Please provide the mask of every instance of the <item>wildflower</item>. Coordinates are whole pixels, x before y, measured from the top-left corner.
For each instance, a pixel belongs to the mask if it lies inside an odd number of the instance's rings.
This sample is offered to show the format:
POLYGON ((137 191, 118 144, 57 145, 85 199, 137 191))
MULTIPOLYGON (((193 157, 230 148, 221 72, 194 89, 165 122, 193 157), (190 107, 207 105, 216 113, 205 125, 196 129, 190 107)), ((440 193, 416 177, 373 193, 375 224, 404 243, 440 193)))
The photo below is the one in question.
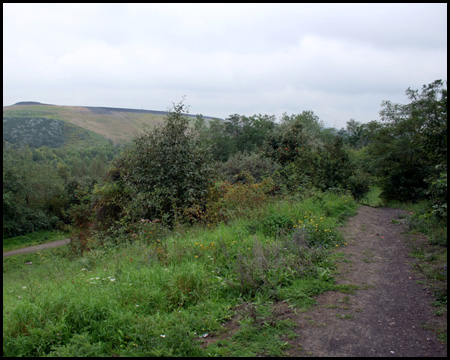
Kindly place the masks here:
POLYGON ((111 278, 110 281, 113 282, 117 279, 111 278))
POLYGON ((22 289, 26 289, 26 286, 23 286, 22 289))
POLYGON ((165 338, 166 335, 159 335, 163 338, 165 338))

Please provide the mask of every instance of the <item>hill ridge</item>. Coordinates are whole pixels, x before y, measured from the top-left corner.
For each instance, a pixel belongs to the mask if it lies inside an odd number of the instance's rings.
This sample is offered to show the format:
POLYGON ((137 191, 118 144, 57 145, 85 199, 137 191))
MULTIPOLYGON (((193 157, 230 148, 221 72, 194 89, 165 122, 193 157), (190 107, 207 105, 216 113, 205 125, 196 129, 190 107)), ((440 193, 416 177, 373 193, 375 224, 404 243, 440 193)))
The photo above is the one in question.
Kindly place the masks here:
MULTIPOLYGON (((44 138, 48 132, 57 136, 51 125, 57 125, 62 129, 71 129, 69 138, 75 141, 79 136, 73 138, 74 130, 73 126, 65 126, 61 128, 62 124, 54 122, 58 120, 92 132, 110 140, 115 144, 129 142, 137 133, 141 133, 146 128, 155 126, 162 123, 169 112, 167 111, 91 106, 76 106, 45 104, 34 101, 22 101, 9 106, 3 106, 3 139, 10 139, 14 137, 16 142, 24 143, 36 142, 33 140, 42 140, 46 143, 44 138), (30 131, 39 128, 42 139, 36 139, 36 133, 30 131)), ((223 119, 207 116, 203 116, 206 122, 216 119, 223 119)), ((82 134, 87 139, 93 137, 79 130, 77 133, 82 134)), ((191 119, 195 119, 197 115, 184 114, 191 119)))
MULTIPOLYGON (((167 115, 169 111, 155 110, 140 109, 126 108, 106 107, 98 106, 75 106, 70 107, 76 107, 85 108, 96 114, 108 114, 111 112, 122 112, 143 113, 163 115, 167 115)), ((20 101, 10 106, 31 105, 36 105, 57 106, 67 106, 65 105, 58 105, 42 103, 34 101, 20 101)), ((216 119, 223 120, 222 118, 210 116, 206 116, 202 115, 205 119, 209 120, 216 119)), ((182 114, 189 117, 195 117, 200 114, 182 114)))

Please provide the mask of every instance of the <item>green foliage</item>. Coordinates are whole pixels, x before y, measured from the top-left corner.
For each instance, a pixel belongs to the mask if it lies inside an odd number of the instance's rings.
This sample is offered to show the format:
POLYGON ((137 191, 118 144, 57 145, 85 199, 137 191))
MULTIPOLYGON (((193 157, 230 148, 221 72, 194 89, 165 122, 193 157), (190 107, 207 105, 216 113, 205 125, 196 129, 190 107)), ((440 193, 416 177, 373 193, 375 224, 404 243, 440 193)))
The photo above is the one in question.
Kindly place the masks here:
POLYGON ((5 151, 3 155, 3 236, 8 237, 21 235, 36 230, 50 229, 56 225, 58 218, 62 213, 67 201, 64 195, 64 189, 63 182, 57 175, 55 169, 47 165, 40 165, 25 159, 16 160, 9 151, 5 151))
POLYGON ((369 175, 364 171, 357 169, 355 173, 348 178, 347 182, 347 186, 355 200, 359 201, 363 199, 369 192, 371 183, 369 175))
POLYGON ((275 236, 262 234, 247 235, 245 220, 230 221, 228 225, 222 223, 211 229, 199 227, 190 228, 183 233, 171 231, 160 237, 163 223, 144 219, 138 223, 135 242, 112 247, 99 246, 80 257, 68 257, 70 252, 55 249, 41 254, 30 254, 4 259, 4 356, 202 356, 222 353, 230 356, 242 354, 242 350, 225 343, 220 347, 202 347, 200 339, 205 334, 221 334, 224 322, 232 318, 238 305, 251 302, 254 308, 247 319, 251 321, 232 337, 232 341, 245 341, 254 355, 263 350, 275 355, 283 355, 281 342, 275 342, 262 346, 260 338, 254 336, 257 328, 278 338, 286 334, 288 324, 277 322, 265 304, 270 300, 285 301, 306 307, 314 302, 313 297, 321 292, 334 289, 331 265, 325 248, 312 245, 306 246, 294 239, 295 229, 289 226, 306 215, 313 232, 316 227, 310 220, 319 221, 333 235, 340 216, 352 207, 347 196, 323 193, 320 200, 312 198, 301 202, 291 199, 264 204, 253 212, 247 211, 248 222, 261 223, 271 234, 274 229, 284 229, 275 236), (25 265, 25 261, 31 261, 33 265, 25 265))
POLYGON ((326 143, 318 152, 318 162, 317 166, 318 168, 313 174, 314 184, 322 190, 333 188, 347 188, 349 179, 354 170, 348 153, 344 147, 342 139, 339 137, 335 137, 334 141, 326 143))
POLYGON ((85 183, 92 189, 94 183, 101 182, 106 173, 109 162, 118 150, 111 146, 101 143, 97 146, 87 147, 82 149, 72 148, 55 148, 43 147, 32 149, 27 145, 21 147, 5 142, 3 146, 3 235, 7 237, 21 235, 37 230, 59 228, 71 222, 69 211, 71 206, 78 203, 75 192, 76 186, 85 183))
POLYGON ((278 233, 284 231, 292 230, 293 224, 291 219, 284 215, 280 214, 273 214, 264 219, 262 223, 262 228, 264 235, 270 236, 274 236, 278 233))
POLYGON ((345 143, 350 147, 354 149, 361 149, 369 145, 373 140, 373 136, 376 131, 380 126, 377 121, 372 121, 368 123, 362 124, 354 119, 350 119, 347 123, 346 129, 341 129, 338 133, 343 139, 345 143))
POLYGON ((210 168, 207 149, 202 145, 196 132, 189 128, 189 120, 184 116, 185 106, 181 102, 174 105, 173 111, 170 111, 163 126, 154 129, 136 137, 131 145, 116 162, 120 178, 133 200, 126 205, 133 222, 141 218, 153 219, 158 218, 171 225, 182 220, 180 217, 184 210, 196 203, 201 203, 206 197, 207 190, 211 182, 210 168))
POLYGON ((432 203, 432 213, 438 220, 445 221, 447 220, 447 184, 447 172, 441 172, 437 178, 429 186, 427 194, 428 194, 432 203))
POLYGON ((236 153, 229 158, 226 162, 216 162, 215 169, 216 173, 224 180, 229 182, 233 182, 237 181, 240 174, 245 172, 249 174, 254 178, 256 182, 261 182, 264 178, 273 174, 280 166, 270 158, 264 156, 258 153, 242 154, 244 153, 236 153))
POLYGON ((204 141, 211 145, 211 155, 214 160, 225 162, 233 155, 237 153, 251 153, 262 147, 267 135, 276 128, 275 117, 261 114, 255 115, 249 117, 233 114, 223 121, 217 120, 210 121, 209 128, 204 130, 203 135, 204 141))
POLYGON ((75 125, 68 122, 50 117, 32 116, 24 116, 14 112, 14 116, 3 116, 3 139, 7 142, 21 146, 27 145, 31 148, 39 148, 45 146, 51 148, 70 147, 97 143, 107 143, 106 139, 98 134, 75 125))
POLYGON ((14 144, 24 145, 26 144, 33 148, 45 146, 54 147, 61 147, 64 143, 63 130, 64 122, 59 120, 40 117, 3 117, 3 139, 14 144))
POLYGON ((303 191, 309 188, 316 188, 323 190, 334 188, 345 188, 349 186, 348 181, 354 170, 354 166, 350 160, 348 152, 343 145, 343 141, 341 137, 330 132, 326 132, 317 116, 310 112, 304 112, 299 115, 289 117, 285 115, 283 122, 274 132, 267 137, 265 145, 265 154, 280 164, 281 168, 278 172, 279 179, 288 191, 303 191))
POLYGON ((428 185, 438 179, 442 171, 447 171, 447 92, 442 81, 438 80, 431 84, 423 86, 422 92, 409 89, 405 92, 411 102, 405 105, 393 104, 388 101, 383 101, 383 108, 380 113, 385 123, 383 127, 378 129, 370 146, 370 160, 372 164, 372 170, 380 179, 384 197, 390 199, 404 201, 416 201, 426 198, 428 185))

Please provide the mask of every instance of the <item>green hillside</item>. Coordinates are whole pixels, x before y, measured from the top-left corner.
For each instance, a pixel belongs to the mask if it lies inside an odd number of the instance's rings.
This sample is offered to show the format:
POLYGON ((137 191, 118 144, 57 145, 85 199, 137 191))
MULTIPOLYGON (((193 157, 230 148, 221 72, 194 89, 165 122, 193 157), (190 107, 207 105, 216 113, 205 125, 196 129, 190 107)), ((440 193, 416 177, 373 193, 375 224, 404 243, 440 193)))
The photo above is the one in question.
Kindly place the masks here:
POLYGON ((33 148, 38 148, 44 146, 51 148, 64 147, 99 145, 108 141, 106 138, 91 131, 61 120, 46 117, 24 116, 3 116, 3 140, 13 144, 21 145, 27 145, 33 148))
POLYGON ((167 112, 161 111, 100 107, 66 106, 51 105, 32 102, 21 102, 10 106, 3 107, 3 139, 15 143, 24 143, 31 142, 30 146, 41 146, 46 145, 52 147, 65 146, 72 141, 83 140, 100 141, 98 135, 111 141, 116 144, 128 142, 136 133, 140 132, 147 126, 152 127, 162 121, 167 112), (58 139, 58 134, 64 138, 58 139))

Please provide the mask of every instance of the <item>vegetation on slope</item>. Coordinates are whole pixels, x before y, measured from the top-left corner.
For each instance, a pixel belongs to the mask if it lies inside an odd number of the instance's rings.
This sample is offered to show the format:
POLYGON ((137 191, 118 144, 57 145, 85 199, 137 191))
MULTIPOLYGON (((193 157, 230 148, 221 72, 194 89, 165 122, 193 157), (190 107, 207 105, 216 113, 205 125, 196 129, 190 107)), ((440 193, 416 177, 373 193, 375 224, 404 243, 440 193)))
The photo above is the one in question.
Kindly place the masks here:
MULTIPOLYGON (((446 90, 442 81, 437 81, 417 91, 407 89, 410 105, 383 103, 382 121, 365 124, 350 120, 346 130, 325 129, 319 118, 310 111, 283 117, 278 124, 273 117, 260 115, 250 117, 234 115, 222 122, 212 120, 208 127, 201 117, 191 127, 183 115, 184 104, 175 104, 162 125, 144 132, 123 149, 111 146, 64 149, 19 147, 3 142, 3 235, 9 237, 41 229, 63 228, 73 230, 73 241, 68 249, 25 255, 4 262, 4 356, 145 356, 257 355, 263 354, 280 356, 283 345, 279 331, 289 331, 289 323, 275 324, 263 310, 269 302, 286 301, 301 307, 311 304, 311 297, 323 291, 336 289, 332 275, 333 265, 326 249, 344 245, 334 229, 356 210, 356 200, 380 204, 369 190, 377 185, 384 201, 405 201, 409 193, 422 210, 413 217, 411 226, 423 231, 436 230, 429 239, 446 254, 447 189, 446 130, 446 90), (203 348, 198 341, 212 332, 220 333, 223 322, 234 314, 232 309, 243 302, 262 305, 251 309, 240 330, 230 342, 203 348), (240 353, 235 344, 244 341, 258 345, 240 353), (263 342, 260 333, 266 333, 272 340, 263 342)), ((446 303, 446 286, 440 289, 439 302, 446 303)))

